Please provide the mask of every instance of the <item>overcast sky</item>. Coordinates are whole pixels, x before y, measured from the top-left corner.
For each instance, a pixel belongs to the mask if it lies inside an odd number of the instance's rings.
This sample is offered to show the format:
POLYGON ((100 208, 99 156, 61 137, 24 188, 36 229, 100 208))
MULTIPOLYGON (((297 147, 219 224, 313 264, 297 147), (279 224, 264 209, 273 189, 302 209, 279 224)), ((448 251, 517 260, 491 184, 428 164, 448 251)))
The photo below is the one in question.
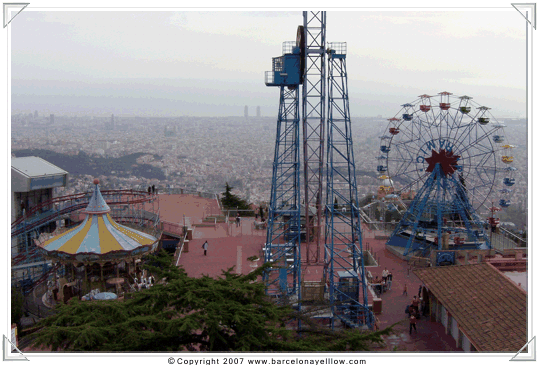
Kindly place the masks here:
MULTIPOLYGON (((281 11, 185 11, 181 12, 147 11, 33 11, 28 7, 11 22, 12 32, 12 113, 31 112, 88 115, 179 115, 216 116, 243 115, 244 105, 249 105, 251 116, 259 105, 264 116, 276 116, 278 108, 279 90, 264 85, 264 72, 271 69, 271 58, 280 55, 282 42, 295 40, 297 27, 302 23, 302 11, 285 12, 281 11)), ((351 115, 392 117, 399 111, 400 105, 414 100, 421 94, 436 94, 443 91, 472 96, 479 104, 491 107, 494 117, 525 116, 525 20, 514 8, 504 11, 353 11, 327 11, 327 42, 348 42, 347 62, 351 115)))

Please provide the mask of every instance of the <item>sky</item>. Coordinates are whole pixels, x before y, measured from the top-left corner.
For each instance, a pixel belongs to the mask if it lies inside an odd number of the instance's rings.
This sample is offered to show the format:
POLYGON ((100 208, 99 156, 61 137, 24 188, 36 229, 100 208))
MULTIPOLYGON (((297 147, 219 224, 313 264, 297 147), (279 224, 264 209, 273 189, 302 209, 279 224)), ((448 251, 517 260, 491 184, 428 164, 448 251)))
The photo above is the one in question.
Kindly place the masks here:
MULTIPOLYGON (((11 22, 11 97, 13 114, 37 111, 42 115, 54 114, 58 115, 193 116, 241 116, 247 104, 252 116, 259 105, 263 116, 277 116, 279 100, 279 88, 264 86, 264 72, 271 70, 271 58, 281 55, 282 42, 295 40, 297 28, 303 22, 302 11, 234 11, 230 10, 175 11, 44 11, 27 8, 11 22)), ((442 91, 471 96, 478 103, 492 108, 495 117, 525 117, 525 20, 514 8, 509 9, 424 11, 409 9, 399 11, 361 10, 327 12, 327 42, 347 42, 347 65, 351 116, 356 117, 374 116, 393 117, 402 104, 413 101, 421 94, 435 95, 442 91)))

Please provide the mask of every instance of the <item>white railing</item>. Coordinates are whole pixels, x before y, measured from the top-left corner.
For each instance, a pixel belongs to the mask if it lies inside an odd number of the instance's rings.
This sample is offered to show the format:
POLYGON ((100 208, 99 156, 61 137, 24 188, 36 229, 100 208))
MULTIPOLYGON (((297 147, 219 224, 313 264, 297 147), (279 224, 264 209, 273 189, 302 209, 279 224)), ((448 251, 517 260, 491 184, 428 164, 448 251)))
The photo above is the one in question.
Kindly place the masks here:
POLYGON ((184 245, 187 239, 187 229, 186 232, 182 240, 182 244, 180 248, 178 253, 178 257, 176 261, 176 266, 178 266, 180 258, 184 248, 184 245))

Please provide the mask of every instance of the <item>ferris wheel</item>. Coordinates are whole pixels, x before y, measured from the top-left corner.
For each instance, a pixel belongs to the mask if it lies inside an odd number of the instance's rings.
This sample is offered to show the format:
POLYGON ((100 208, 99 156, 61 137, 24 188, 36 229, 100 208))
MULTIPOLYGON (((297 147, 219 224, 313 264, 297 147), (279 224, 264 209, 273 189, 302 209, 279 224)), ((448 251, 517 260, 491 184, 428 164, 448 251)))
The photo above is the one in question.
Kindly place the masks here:
POLYGON ((381 137, 380 150, 377 160, 377 171, 381 180, 380 189, 389 194, 401 194, 412 199, 415 193, 424 186, 436 164, 439 164, 444 176, 454 175, 461 183, 466 191, 472 210, 476 212, 487 212, 493 201, 503 208, 511 205, 512 186, 516 183, 515 174, 516 168, 512 166, 513 160, 512 151, 514 147, 508 143, 504 130, 505 125, 494 118, 489 111, 488 107, 477 104, 468 96, 456 96, 445 91, 434 96, 422 95, 416 100, 402 105, 402 109, 391 119, 381 137))

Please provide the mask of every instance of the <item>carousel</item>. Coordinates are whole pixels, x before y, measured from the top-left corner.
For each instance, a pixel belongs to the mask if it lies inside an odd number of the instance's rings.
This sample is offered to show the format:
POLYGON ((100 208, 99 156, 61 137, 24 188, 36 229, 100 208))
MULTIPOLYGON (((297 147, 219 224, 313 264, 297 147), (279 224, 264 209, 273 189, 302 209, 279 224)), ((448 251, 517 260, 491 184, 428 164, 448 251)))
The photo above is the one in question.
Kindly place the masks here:
POLYGON ((83 212, 86 216, 77 227, 69 229, 50 238, 37 240, 36 245, 43 254, 55 264, 64 266, 64 277, 57 276, 48 282, 48 291, 44 294, 43 302, 49 306, 61 301, 65 303, 72 297, 77 296, 83 300, 101 300, 116 299, 121 293, 124 287, 128 290, 138 290, 142 287, 152 285, 152 277, 138 268, 142 257, 155 251, 159 243, 159 232, 151 227, 145 227, 153 230, 152 234, 146 233, 134 228, 116 223, 110 214, 111 210, 105 201, 99 189, 99 180, 95 178, 93 194, 87 207, 83 212), (112 287, 111 293, 105 290, 112 287))

